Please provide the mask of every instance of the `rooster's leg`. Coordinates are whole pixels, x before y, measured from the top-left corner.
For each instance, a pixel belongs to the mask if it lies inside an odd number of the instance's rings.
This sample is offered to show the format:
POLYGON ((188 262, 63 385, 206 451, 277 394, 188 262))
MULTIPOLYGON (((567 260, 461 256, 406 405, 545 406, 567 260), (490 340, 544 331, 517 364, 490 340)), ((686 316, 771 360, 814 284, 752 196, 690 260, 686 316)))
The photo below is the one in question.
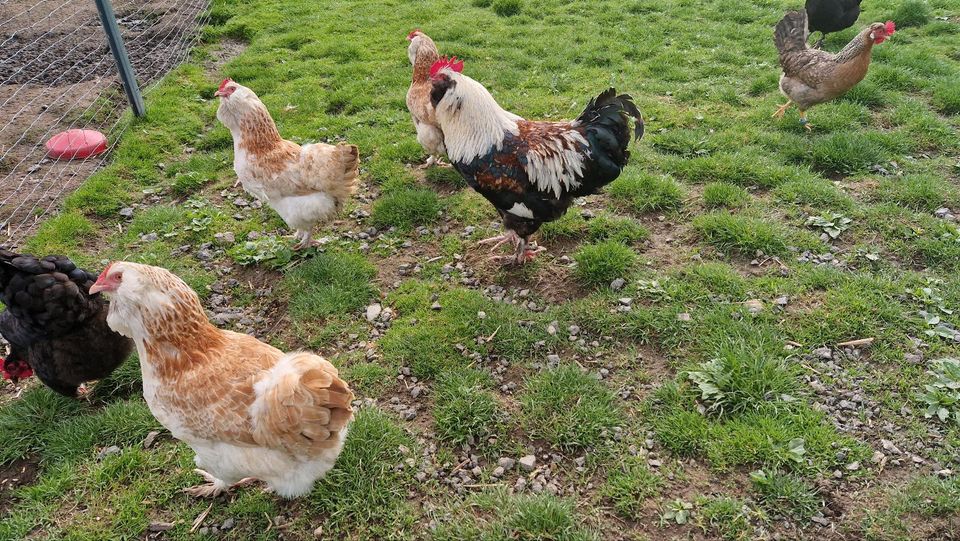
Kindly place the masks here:
POLYGON ((778 108, 778 110, 771 116, 777 118, 782 118, 789 107, 793 104, 792 100, 788 100, 788 102, 778 108))
POLYGON ((515 232, 511 230, 508 230, 503 234, 478 241, 478 244, 494 244, 490 251, 491 253, 504 244, 511 242, 516 246, 522 241, 515 232))
POLYGON ((536 254, 546 250, 543 246, 537 246, 531 249, 527 239, 521 239, 516 253, 514 259, 517 264, 521 264, 529 262, 534 259, 536 254))

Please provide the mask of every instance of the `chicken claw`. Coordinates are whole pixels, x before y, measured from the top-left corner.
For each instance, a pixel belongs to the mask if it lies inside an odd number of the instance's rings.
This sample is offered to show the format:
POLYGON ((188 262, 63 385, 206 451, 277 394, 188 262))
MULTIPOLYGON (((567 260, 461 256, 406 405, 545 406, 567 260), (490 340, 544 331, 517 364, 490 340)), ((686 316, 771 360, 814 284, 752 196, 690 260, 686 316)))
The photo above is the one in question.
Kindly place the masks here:
POLYGON ((789 107, 793 104, 792 100, 788 100, 788 102, 779 107, 777 111, 771 116, 777 118, 782 118, 789 107))
POLYGON ((515 247, 519 245, 521 241, 520 237, 513 230, 508 230, 506 233, 478 241, 478 244, 494 244, 490 251, 493 252, 501 246, 507 243, 513 243, 515 247))
POLYGON ((208 483, 182 489, 182 492, 186 493, 195 498, 214 498, 221 494, 229 491, 231 487, 223 481, 200 469, 194 469, 194 472, 202 476, 208 483))

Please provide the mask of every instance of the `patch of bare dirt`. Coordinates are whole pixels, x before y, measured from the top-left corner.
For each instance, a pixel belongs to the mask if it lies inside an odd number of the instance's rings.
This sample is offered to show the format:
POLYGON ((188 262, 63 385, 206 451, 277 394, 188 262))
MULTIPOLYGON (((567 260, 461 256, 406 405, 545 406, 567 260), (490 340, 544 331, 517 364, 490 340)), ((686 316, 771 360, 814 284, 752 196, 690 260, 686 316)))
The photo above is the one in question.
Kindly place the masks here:
POLYGON ((4 514, 12 505, 12 500, 11 493, 20 487, 31 484, 37 478, 39 470, 38 462, 31 458, 18 460, 4 466, 0 467, 0 515, 4 514))

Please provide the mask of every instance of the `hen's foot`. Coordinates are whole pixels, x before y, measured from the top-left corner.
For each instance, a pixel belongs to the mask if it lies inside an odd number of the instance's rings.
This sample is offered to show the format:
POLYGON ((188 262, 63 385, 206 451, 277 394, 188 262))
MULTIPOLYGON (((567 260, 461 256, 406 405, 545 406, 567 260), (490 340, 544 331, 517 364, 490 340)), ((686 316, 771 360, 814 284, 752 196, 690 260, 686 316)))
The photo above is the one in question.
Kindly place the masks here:
POLYGON ((494 244, 490 251, 491 253, 501 246, 507 243, 512 243, 517 247, 521 241, 521 240, 517 234, 513 230, 508 230, 506 233, 478 241, 478 244, 484 245, 487 244, 494 244))
POLYGON ((225 482, 200 469, 196 469, 193 471, 205 479, 208 483, 182 489, 183 492, 195 498, 214 498, 225 492, 229 492, 230 488, 225 482))
POLYGON ((239 177, 235 182, 233 186, 233 188, 239 187, 240 183, 239 177))
POLYGON ((793 103, 791 99, 789 101, 778 108, 776 112, 771 116, 774 118, 782 118, 786 112, 793 103))
POLYGON ((813 130, 813 126, 809 121, 806 116, 802 111, 801 116, 799 122, 803 125, 808 132, 813 130))
POLYGON ((297 251, 310 247, 320 245, 317 241, 312 240, 312 236, 310 232, 304 233, 299 232, 293 237, 299 240, 293 247, 294 250, 297 251))

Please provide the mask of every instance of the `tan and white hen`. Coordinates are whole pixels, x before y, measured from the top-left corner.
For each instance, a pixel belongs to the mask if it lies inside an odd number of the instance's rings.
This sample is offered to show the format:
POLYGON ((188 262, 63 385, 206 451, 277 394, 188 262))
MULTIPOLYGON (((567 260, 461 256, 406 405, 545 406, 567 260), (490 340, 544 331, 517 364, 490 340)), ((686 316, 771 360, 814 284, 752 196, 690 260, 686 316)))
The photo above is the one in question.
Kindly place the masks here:
POLYGON ((266 107, 252 90, 226 78, 214 95, 221 98, 216 117, 231 131, 234 143, 234 169, 244 189, 275 210, 291 228, 296 229, 296 250, 310 245, 313 228, 319 223, 331 220, 355 189, 359 162, 358 149, 355 145, 315 143, 302 146, 281 137, 266 107))
POLYGON ((332 468, 341 450, 353 415, 351 403, 354 396, 333 365, 320 356, 305 352, 285 353, 248 335, 221 330, 210 324, 195 292, 173 273, 161 268, 127 262, 116 262, 107 267, 89 291, 105 291, 111 299, 107 321, 113 330, 135 341, 142 369, 144 397, 153 415, 172 435, 188 444, 196 453, 195 462, 208 483, 184 490, 197 497, 212 497, 249 478, 262 480, 281 497, 295 497, 309 493, 315 481, 332 468))

